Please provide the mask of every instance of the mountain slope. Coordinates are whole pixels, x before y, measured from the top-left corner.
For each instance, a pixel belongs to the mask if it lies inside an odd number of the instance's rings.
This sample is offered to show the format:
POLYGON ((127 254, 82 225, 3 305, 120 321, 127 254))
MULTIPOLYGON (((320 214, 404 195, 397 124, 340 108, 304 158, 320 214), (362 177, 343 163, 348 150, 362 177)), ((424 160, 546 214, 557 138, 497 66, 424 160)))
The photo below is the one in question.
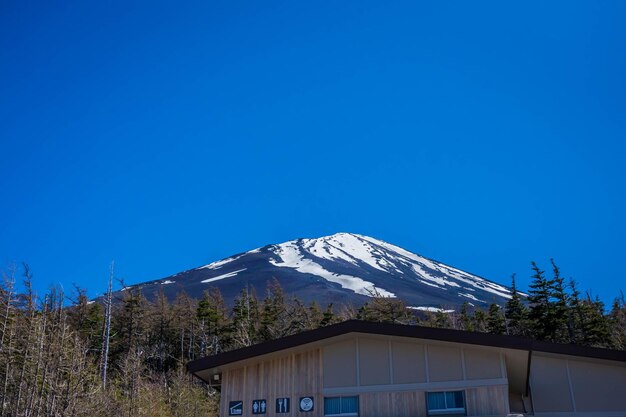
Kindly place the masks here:
POLYGON ((268 281, 274 278, 278 280, 287 294, 293 294, 307 302, 316 300, 323 305, 328 303, 360 305, 374 294, 390 297, 400 297, 410 306, 421 309, 437 307, 457 307, 467 301, 477 306, 484 306, 494 302, 503 305, 510 296, 509 288, 416 254, 386 242, 362 235, 347 233, 338 233, 333 235, 314 239, 299 239, 267 246, 243 253, 161 279, 137 285, 149 297, 162 288, 170 300, 182 289, 195 298, 211 287, 218 287, 229 305, 245 285, 255 288, 258 295, 262 296, 268 281))

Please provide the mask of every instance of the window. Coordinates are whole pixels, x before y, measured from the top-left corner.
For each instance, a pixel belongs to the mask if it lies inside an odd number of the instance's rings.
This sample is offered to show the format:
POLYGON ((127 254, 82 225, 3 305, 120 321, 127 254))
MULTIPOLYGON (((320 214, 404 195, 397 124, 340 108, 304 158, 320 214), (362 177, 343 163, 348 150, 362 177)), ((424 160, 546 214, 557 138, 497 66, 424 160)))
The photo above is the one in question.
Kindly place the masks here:
POLYGON ((351 396, 349 397, 338 397, 324 398, 324 416, 358 416, 359 402, 359 396, 351 396))
POLYGON ((444 391, 440 392, 427 392, 427 406, 429 415, 458 414, 465 414, 464 395, 464 391, 444 391))

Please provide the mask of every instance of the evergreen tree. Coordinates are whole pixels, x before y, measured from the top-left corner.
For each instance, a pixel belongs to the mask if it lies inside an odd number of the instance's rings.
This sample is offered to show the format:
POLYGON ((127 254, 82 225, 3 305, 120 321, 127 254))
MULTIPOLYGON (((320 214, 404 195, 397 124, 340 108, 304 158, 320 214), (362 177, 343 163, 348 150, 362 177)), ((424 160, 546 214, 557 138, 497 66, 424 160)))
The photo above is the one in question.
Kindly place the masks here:
POLYGON ((612 308, 609 314, 609 323, 611 330, 611 344, 615 349, 626 350, 626 306, 624 300, 624 295, 622 292, 619 297, 615 299, 612 305, 612 308))
POLYGON ((548 319, 551 325, 549 340, 556 342, 564 343, 571 342, 574 337, 574 333, 573 329, 570 325, 568 303, 568 296, 565 290, 564 281, 560 273, 560 270, 553 259, 549 259, 553 268, 553 279, 549 281, 550 287, 550 292, 551 300, 548 319))
POLYGON ((576 344, 583 344, 584 340, 584 333, 583 324, 585 321, 585 313, 576 281, 570 278, 569 285, 570 291, 571 293, 568 302, 568 306, 569 314, 568 319, 569 321, 568 326, 571 330, 571 337, 570 342, 576 344))
POLYGON ((149 304, 148 313, 149 314, 148 321, 146 356, 146 362, 152 366, 158 372, 167 372, 173 367, 175 358, 174 352, 177 340, 173 323, 174 320, 172 308, 161 287, 154 301, 149 304))
POLYGON ((507 334, 517 336, 528 336, 528 310, 523 302, 520 294, 517 290, 515 276, 513 273, 512 277, 511 298, 505 303, 506 330, 507 334))
POLYGON ((319 326, 320 327, 328 326, 337 322, 337 318, 334 313, 333 309, 333 305, 331 302, 327 307, 323 314, 323 316, 319 326))
POLYGON ((540 340, 547 340, 553 333, 553 326, 549 321, 551 317, 551 284, 545 277, 544 272, 537 265, 534 261, 530 263, 534 272, 531 283, 529 286, 529 294, 528 299, 530 306, 529 315, 529 327, 531 332, 531 336, 540 340))
POLYGON ((461 331, 462 330, 471 331, 475 330, 474 329, 470 313, 469 312, 469 304, 468 302, 464 302, 461 307, 459 321, 461 331))
POLYGON ((111 362, 115 363, 125 358, 127 352, 140 350, 145 346, 148 324, 147 317, 149 303, 143 295, 140 289, 136 287, 131 287, 123 291, 122 299, 118 304, 113 306, 112 314, 111 335, 111 362))
POLYGON ((427 312, 426 315, 427 319, 424 323, 426 326, 438 328, 444 328, 448 329, 453 327, 450 312, 446 311, 443 307, 439 307, 436 311, 432 312, 427 312))
POLYGON ((488 332, 487 316, 482 309, 476 309, 472 317, 472 326, 474 331, 481 332, 488 332))
POLYGON ((283 290, 278 280, 274 279, 267 284, 266 295, 262 305, 261 311, 259 335, 262 340, 271 340, 282 337, 288 334, 290 327, 286 316, 287 312, 287 306, 285 302, 283 290))
POLYGON ((227 315, 227 311, 222 294, 218 288, 212 288, 208 291, 204 291, 202 299, 198 303, 196 311, 196 315, 198 322, 198 337, 200 344, 200 351, 201 355, 207 355, 219 353, 230 343, 230 331, 232 331, 232 325, 228 322, 227 315))
POLYGON ((311 304, 308 309, 308 319, 309 317, 308 328, 313 329, 320 327, 320 323, 322 322, 324 313, 321 308, 318 302, 314 300, 311 304))
POLYGON ((100 351, 102 339, 101 335, 104 322, 104 315, 101 303, 89 301, 86 290, 81 288, 76 288, 76 294, 71 307, 67 309, 68 323, 77 333, 80 338, 85 342, 90 352, 96 353, 100 351))
POLYGON ((506 330, 505 323, 505 319, 502 313, 501 307, 494 303, 492 303, 489 308, 487 319, 487 329, 489 333, 496 334, 505 334, 506 330))
POLYGON ((582 324, 583 338, 582 343, 587 346, 602 347, 610 347, 611 338, 610 321, 604 314, 604 303, 597 297, 593 300, 590 294, 587 294, 587 298, 582 304, 583 320, 582 324))

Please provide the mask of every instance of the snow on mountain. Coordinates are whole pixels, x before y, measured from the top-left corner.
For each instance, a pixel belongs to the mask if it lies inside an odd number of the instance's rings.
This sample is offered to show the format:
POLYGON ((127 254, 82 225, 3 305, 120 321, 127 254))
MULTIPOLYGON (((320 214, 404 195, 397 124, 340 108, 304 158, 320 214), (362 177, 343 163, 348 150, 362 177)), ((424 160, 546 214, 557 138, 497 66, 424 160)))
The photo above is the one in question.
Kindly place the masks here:
POLYGON ((505 286, 411 252, 389 243, 371 237, 349 233, 338 233, 333 235, 311 239, 297 239, 252 250, 159 280, 139 285, 148 296, 159 287, 172 298, 182 290, 193 296, 200 296, 202 292, 213 286, 218 287, 229 303, 244 286, 253 287, 262 298, 267 282, 272 279, 277 279, 288 294, 293 294, 306 301, 317 300, 320 304, 335 303, 360 305, 373 295, 402 298, 407 304, 423 310, 461 306, 465 302, 484 306, 494 302, 502 305, 510 296, 510 290, 505 286))
POLYGON ((347 289, 366 296, 377 293, 386 297, 396 297, 393 293, 376 286, 372 283, 355 276, 333 273, 324 269, 321 265, 306 257, 306 253, 293 240, 279 245, 274 253, 280 257, 281 261, 270 260, 271 264, 278 267, 283 267, 292 268, 301 273, 319 276, 331 282, 337 283, 343 288, 347 289))

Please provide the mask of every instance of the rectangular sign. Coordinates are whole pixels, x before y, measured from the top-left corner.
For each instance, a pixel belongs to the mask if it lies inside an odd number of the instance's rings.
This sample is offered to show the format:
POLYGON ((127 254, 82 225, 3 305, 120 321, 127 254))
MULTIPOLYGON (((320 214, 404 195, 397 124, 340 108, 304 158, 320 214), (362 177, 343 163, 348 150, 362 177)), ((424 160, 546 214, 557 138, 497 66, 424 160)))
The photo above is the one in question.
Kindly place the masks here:
POLYGON ((267 408, 267 403, 265 399, 257 399, 259 400, 254 400, 252 403, 252 414, 266 414, 267 408))
POLYGON ((229 404, 229 416, 239 416, 243 414, 243 401, 231 401, 229 404))
POLYGON ((290 399, 288 398, 277 398, 276 401, 276 413, 289 413, 290 409, 290 399))

